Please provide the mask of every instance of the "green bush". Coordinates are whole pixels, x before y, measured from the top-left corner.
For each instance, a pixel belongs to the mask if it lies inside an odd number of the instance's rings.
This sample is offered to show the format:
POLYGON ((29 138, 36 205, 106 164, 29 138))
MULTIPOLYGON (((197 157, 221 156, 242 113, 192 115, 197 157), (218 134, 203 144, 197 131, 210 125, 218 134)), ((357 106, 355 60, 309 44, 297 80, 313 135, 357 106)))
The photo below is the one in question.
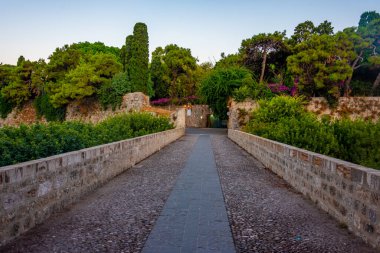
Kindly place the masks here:
POLYGON ((251 86, 253 82, 252 75, 250 71, 244 68, 234 67, 223 69, 216 69, 211 72, 201 83, 199 92, 201 96, 205 99, 205 101, 210 107, 213 111, 213 114, 217 117, 221 119, 227 119, 227 102, 229 97, 233 92, 236 89, 243 86, 251 86))
POLYGON ((351 121, 347 119, 333 122, 333 129, 340 146, 338 155, 336 156, 342 159, 370 167, 380 169, 380 120, 376 123, 360 120, 351 121))
POLYGON ((10 102, 5 98, 2 95, 0 91, 0 117, 4 119, 6 118, 9 113, 10 113, 15 106, 16 105, 10 102))
POLYGON ((259 101, 260 106, 257 110, 253 112, 252 119, 245 127, 245 131, 257 135, 294 146, 341 159, 373 168, 380 169, 380 121, 376 123, 360 120, 352 121, 345 119, 344 120, 332 121, 326 117, 320 120, 313 114, 305 110, 303 104, 303 99, 289 97, 279 96, 267 101, 259 101))
POLYGON ((107 109, 107 107, 111 106, 113 110, 114 110, 121 105, 123 95, 124 95, 129 92, 132 92, 133 90, 132 84, 130 80, 128 80, 128 77, 126 73, 119 73, 114 76, 111 81, 108 82, 102 85, 99 90, 98 93, 99 100, 104 109, 107 109))
POLYGON ((110 118, 98 124, 94 125, 89 123, 75 122, 51 122, 47 124, 22 125, 19 127, 5 127, 0 129, 0 166, 4 166, 30 160, 37 159, 89 147, 144 135, 156 132, 167 130, 173 127, 167 118, 160 117, 156 117, 146 113, 136 113, 132 114, 125 114, 110 118))
POLYGON ((267 84, 263 83, 257 83, 253 78, 253 82, 244 85, 238 88, 233 91, 233 97, 237 102, 241 102, 248 98, 255 99, 269 99, 277 95, 270 90, 270 89, 267 84))
POLYGON ((64 106, 56 108, 51 104, 49 96, 47 94, 43 94, 39 96, 34 100, 34 106, 36 110, 38 118, 39 117, 45 116, 46 120, 49 121, 64 121, 66 112, 66 106, 64 106))
POLYGON ((353 80, 350 85, 352 90, 351 95, 354 96, 371 96, 372 86, 372 82, 369 82, 357 80, 353 80))

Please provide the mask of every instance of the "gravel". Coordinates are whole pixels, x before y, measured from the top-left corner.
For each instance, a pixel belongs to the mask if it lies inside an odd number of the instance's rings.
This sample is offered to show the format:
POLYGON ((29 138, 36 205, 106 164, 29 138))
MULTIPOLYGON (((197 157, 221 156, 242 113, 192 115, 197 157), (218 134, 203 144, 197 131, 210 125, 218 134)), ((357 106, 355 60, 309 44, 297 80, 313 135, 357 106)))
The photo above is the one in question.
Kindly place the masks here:
POLYGON ((227 211, 234 239, 237 252, 316 252, 320 253, 325 252, 363 253, 376 251, 352 234, 335 220, 293 189, 283 180, 265 168, 255 159, 235 144, 225 136, 213 135, 212 141, 216 162, 227 207, 227 211))
POLYGON ((162 209, 164 204, 170 193, 177 177, 180 173, 198 136, 192 135, 183 137, 125 172, 91 194, 86 196, 77 204, 53 216, 41 225, 36 227, 4 247, 0 248, 0 252, 132 252, 140 252, 162 209))

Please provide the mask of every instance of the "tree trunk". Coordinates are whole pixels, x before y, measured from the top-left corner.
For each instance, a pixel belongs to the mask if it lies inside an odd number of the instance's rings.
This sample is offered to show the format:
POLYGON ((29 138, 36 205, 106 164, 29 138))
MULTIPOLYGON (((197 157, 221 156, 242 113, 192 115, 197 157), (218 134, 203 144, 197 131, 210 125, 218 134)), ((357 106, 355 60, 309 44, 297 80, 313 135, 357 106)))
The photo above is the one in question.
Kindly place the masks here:
POLYGON ((172 77, 173 75, 172 79, 173 78, 170 84, 168 91, 170 98, 172 99, 171 104, 173 104, 173 98, 177 97, 178 96, 177 92, 178 93, 177 89, 176 85, 177 87, 177 72, 172 72, 172 77))
POLYGON ((263 81, 265 70, 267 57, 267 53, 266 49, 264 49, 263 58, 261 72, 259 83, 262 83, 263 81))
POLYGON ((346 97, 348 97, 351 92, 350 84, 352 79, 352 74, 346 81, 345 83, 344 92, 343 96, 346 97))
POLYGON ((345 85, 344 96, 347 97, 348 97, 350 92, 351 92, 350 84, 352 80, 352 77, 354 70, 361 66, 357 66, 359 62, 359 60, 362 58, 363 52, 362 50, 358 56, 357 56, 355 60, 352 64, 352 75, 346 80, 345 85))
POLYGON ((371 92, 371 95, 374 95, 375 91, 380 85, 380 72, 379 72, 375 81, 373 84, 371 92))

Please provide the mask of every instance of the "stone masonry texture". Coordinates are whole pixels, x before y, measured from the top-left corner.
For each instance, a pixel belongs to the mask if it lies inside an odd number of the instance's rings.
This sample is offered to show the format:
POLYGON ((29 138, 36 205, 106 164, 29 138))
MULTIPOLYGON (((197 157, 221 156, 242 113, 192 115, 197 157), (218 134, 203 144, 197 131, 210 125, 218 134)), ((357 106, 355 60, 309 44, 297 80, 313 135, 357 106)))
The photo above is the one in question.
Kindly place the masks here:
MULTIPOLYGON (((315 114, 320 117, 327 115, 334 119, 344 118, 348 117, 352 119, 362 119, 376 121, 380 119, 380 97, 340 97, 336 108, 331 108, 325 98, 319 97, 315 97, 310 100, 306 106, 306 110, 315 114)), ((257 101, 249 100, 249 99, 242 102, 237 102, 231 99, 229 102, 229 112, 228 129, 242 129, 252 116, 252 111, 257 109, 258 105, 257 101)))
POLYGON ((315 203, 322 209, 327 212, 341 223, 343 227, 347 226, 349 230, 380 251, 380 171, 364 167, 333 158, 294 147, 249 134, 239 131, 230 129, 228 132, 228 137, 259 160, 266 168, 272 171, 287 182, 298 191, 315 203))
POLYGON ((142 253, 172 252, 191 253, 200 253, 204 252, 213 253, 234 253, 235 249, 227 216, 226 209, 214 157, 209 134, 203 134, 198 137, 188 160, 176 182, 172 192, 167 201, 162 212, 153 229, 143 249, 142 253))
MULTIPOLYGON (((282 179, 273 173, 257 160, 227 138, 225 130, 220 131, 205 129, 186 129, 186 135, 115 177, 102 187, 82 196, 76 204, 70 205, 53 214, 46 220, 4 246, 0 246, 0 252, 37 252, 141 252, 150 232, 160 222, 156 219, 165 214, 164 205, 170 202, 170 195, 176 192, 176 183, 183 191, 190 186, 191 180, 185 175, 186 182, 181 174, 191 175, 191 171, 187 170, 188 163, 201 162, 198 156, 202 153, 208 154, 204 157, 211 157, 210 153, 195 144, 202 138, 205 145, 211 138, 211 146, 215 162, 213 166, 218 172, 209 173, 202 184, 209 187, 208 180, 214 186, 218 180, 222 189, 228 218, 237 252, 257 252, 261 253, 274 252, 292 253, 303 252, 373 253, 377 251, 364 243, 360 238, 355 236, 330 216, 315 206, 313 202, 302 195, 282 179), (193 152, 198 153, 195 157, 191 158, 193 152)), ((181 200, 188 195, 177 198, 178 207, 187 205, 181 200)), ((217 250, 210 251, 206 249, 198 252, 221 252, 217 250)), ((41 191, 50 187, 47 182, 41 191)), ((212 217, 213 213, 210 207, 210 216, 201 219, 212 217)), ((222 221, 222 225, 224 232, 226 223, 222 221)), ((171 234, 176 238, 176 230, 171 234)), ((182 219, 178 217, 178 221, 183 223, 182 219)), ((215 233, 223 232, 215 229, 215 233)), ((166 227, 172 226, 167 222, 166 227)), ((195 173, 200 168, 195 168, 195 173)))
POLYGON ((1 253, 20 252, 24 253, 79 252, 113 252, 117 253, 140 252, 148 235, 161 211, 164 204, 170 193, 177 178, 183 167, 196 140, 196 136, 184 136, 111 180, 106 184, 87 195, 78 202, 59 213, 54 214, 42 224, 37 226, 0 249, 1 253))
POLYGON ((59 211, 79 200, 82 196, 98 187, 117 175, 184 135, 184 128, 176 129, 94 147, 59 155, 0 168, 0 246, 15 237, 25 232, 36 225, 43 222, 54 213, 59 211))

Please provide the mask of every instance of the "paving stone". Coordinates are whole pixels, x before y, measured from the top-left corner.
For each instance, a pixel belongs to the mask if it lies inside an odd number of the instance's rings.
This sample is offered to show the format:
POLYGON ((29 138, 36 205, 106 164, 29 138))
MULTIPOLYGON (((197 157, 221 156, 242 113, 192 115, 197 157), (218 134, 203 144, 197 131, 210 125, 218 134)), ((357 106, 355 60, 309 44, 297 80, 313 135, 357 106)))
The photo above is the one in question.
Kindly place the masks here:
MULTIPOLYGON (((143 161, 84 198, 79 203, 64 211, 54 215, 43 223, 4 247, 0 248, 0 252, 34 252, 38 253, 51 252, 140 252, 168 197, 188 157, 197 138, 197 135, 189 135, 182 138, 143 161)), ((172 252, 178 252, 174 248, 172 252)))
POLYGON ((350 233, 347 229, 340 228, 338 222, 331 218, 328 214, 317 208, 315 204, 305 198, 291 187, 283 180, 267 169, 258 161, 235 144, 225 136, 219 135, 212 135, 212 144, 219 173, 233 235, 237 252, 272 252, 295 253, 300 252, 317 253, 324 252, 351 253, 378 252, 367 245, 359 238, 350 233))
POLYGON ((197 143, 193 147, 192 152, 181 174, 178 179, 174 188, 164 207, 162 214, 159 218, 148 239, 147 246, 143 249, 142 253, 160 252, 162 245, 173 245, 181 247, 179 252, 222 252, 222 244, 224 252, 235 252, 222 191, 220 184, 210 140, 210 135, 206 134, 199 135, 197 143), (160 241, 155 240, 156 246, 150 240, 160 237, 160 241), (176 230, 176 237, 171 236, 174 230, 176 230), (173 224, 170 227, 166 226, 167 223, 173 224))

